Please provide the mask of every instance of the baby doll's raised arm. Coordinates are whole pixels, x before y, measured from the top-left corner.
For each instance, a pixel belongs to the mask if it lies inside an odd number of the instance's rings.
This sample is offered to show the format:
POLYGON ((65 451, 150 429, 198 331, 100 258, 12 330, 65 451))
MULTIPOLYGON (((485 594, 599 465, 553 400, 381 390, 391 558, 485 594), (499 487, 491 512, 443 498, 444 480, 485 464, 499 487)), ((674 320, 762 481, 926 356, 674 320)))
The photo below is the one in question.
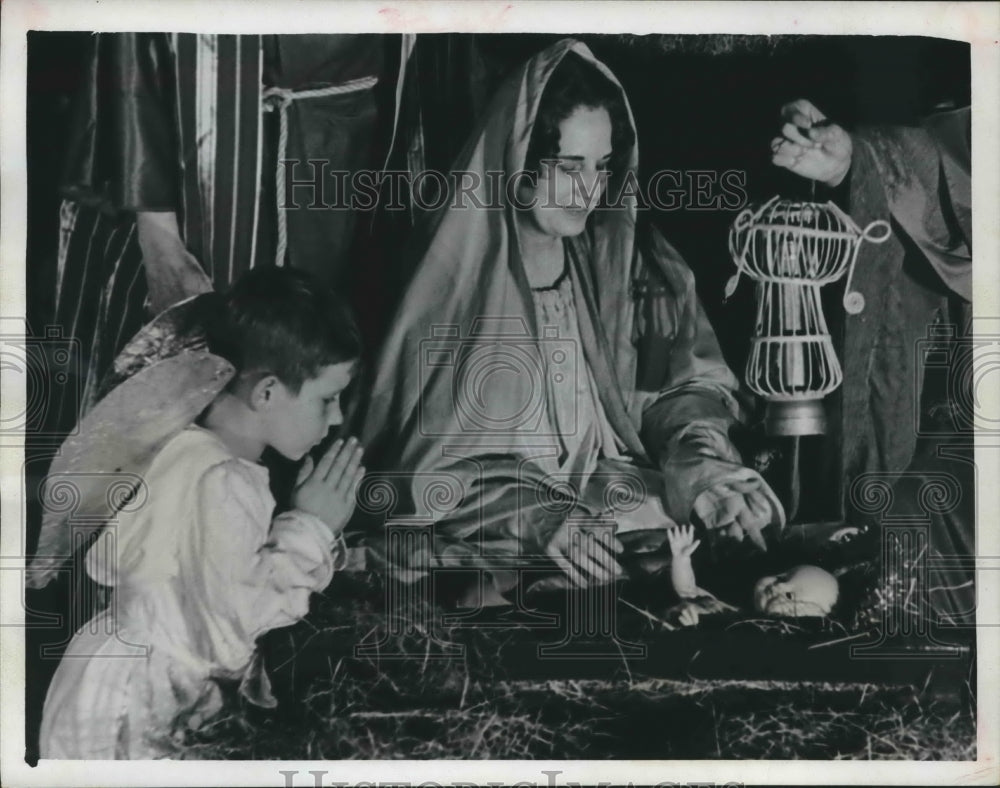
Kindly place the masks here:
POLYGON ((697 585, 690 558, 701 542, 695 539, 693 526, 671 528, 668 532, 668 541, 672 552, 671 571, 671 581, 674 589, 681 601, 670 610, 670 617, 683 626, 692 626, 698 623, 700 614, 709 614, 736 609, 720 600, 697 585))
POLYGON ((694 529, 691 525, 673 528, 668 531, 668 539, 672 555, 671 568, 671 580, 674 590, 681 599, 687 599, 707 594, 698 587, 691 561, 691 556, 700 544, 700 540, 694 540, 694 529))

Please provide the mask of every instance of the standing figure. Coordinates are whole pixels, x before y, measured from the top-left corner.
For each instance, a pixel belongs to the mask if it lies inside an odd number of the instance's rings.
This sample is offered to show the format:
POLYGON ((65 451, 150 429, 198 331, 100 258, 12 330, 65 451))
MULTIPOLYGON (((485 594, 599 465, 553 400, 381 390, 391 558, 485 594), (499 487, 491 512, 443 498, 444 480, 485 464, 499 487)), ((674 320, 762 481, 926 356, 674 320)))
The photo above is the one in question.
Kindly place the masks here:
MULTIPOLYGON (((865 296, 866 310, 845 320, 843 340, 844 383, 841 398, 841 473, 847 483, 866 475, 883 475, 892 480, 894 495, 889 516, 913 516, 930 522, 928 595, 941 620, 971 622, 974 614, 975 484, 973 445, 973 352, 969 334, 972 296, 971 110, 967 107, 934 114, 917 126, 862 127, 851 133, 829 119, 809 101, 801 98, 782 107, 784 126, 771 143, 774 164, 839 191, 853 219, 862 226, 875 219, 891 220, 893 232, 886 244, 862 246, 855 271, 853 286, 865 296), (928 496, 943 479, 957 483, 959 494, 951 507, 925 506, 928 496)), ((849 517, 858 506, 847 493, 845 505, 849 517)))
POLYGON ((312 272, 333 285, 343 285, 350 270, 347 256, 354 234, 357 212, 350 210, 352 177, 333 176, 371 167, 377 114, 374 88, 383 72, 385 39, 376 35, 218 35, 117 33, 94 35, 76 122, 70 134, 61 223, 55 323, 81 342, 83 355, 80 400, 63 402, 56 419, 64 432, 93 404, 98 383, 118 351, 149 317, 193 294, 227 286, 250 266, 287 265, 312 272))

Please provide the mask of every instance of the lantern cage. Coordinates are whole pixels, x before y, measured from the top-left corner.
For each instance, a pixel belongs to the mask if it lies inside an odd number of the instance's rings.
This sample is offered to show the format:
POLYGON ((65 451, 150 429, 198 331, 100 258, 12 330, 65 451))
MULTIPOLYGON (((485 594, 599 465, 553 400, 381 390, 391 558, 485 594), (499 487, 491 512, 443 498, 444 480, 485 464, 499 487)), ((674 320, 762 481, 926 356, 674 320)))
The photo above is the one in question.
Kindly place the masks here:
POLYGON ((861 241, 884 242, 890 235, 890 226, 885 220, 875 220, 862 229, 834 203, 796 202, 775 197, 762 206, 745 208, 736 218, 729 233, 729 249, 738 271, 727 284, 726 297, 733 295, 743 272, 757 282, 756 321, 745 375, 748 386, 768 403, 765 426, 769 434, 797 436, 826 433, 826 418, 821 400, 841 384, 843 375, 822 310, 820 288, 849 272, 842 304, 849 314, 859 314, 866 306, 862 294, 850 289, 861 241))

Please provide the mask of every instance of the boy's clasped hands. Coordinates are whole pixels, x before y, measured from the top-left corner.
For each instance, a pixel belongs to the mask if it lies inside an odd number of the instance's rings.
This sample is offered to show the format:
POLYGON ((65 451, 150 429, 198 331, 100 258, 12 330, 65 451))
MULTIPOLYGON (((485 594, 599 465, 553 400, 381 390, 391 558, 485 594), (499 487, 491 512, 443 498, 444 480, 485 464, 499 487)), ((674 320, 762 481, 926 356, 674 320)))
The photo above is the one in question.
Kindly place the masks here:
POLYGON ((355 437, 351 437, 346 440, 340 439, 334 442, 316 463, 308 454, 298 475, 292 498, 292 504, 295 508, 314 515, 326 523, 335 538, 341 533, 353 514, 356 504, 356 494, 366 469, 361 465, 364 449, 355 437))

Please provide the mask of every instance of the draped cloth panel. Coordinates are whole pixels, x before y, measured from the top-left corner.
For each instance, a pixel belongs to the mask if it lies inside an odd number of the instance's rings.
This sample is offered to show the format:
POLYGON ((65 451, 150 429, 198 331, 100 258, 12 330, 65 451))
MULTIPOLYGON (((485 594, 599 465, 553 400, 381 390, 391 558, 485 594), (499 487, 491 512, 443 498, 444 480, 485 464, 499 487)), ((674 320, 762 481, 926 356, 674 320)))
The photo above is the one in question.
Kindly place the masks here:
MULTIPOLYGON (((381 73, 383 40, 381 36, 254 36, 142 33, 115 33, 94 35, 74 121, 68 134, 55 321, 83 345, 81 399, 68 396, 56 410, 57 431, 67 431, 93 405, 97 384, 122 346, 145 322, 146 281, 134 214, 139 211, 176 213, 182 243, 221 290, 255 264, 274 264, 275 248, 276 113, 262 113, 262 92, 269 82, 291 90, 381 73)), ((291 104, 287 157, 298 161, 323 160, 328 169, 354 170, 364 165, 372 151, 375 99, 369 90, 360 95, 330 96, 291 104)), ((288 209, 288 262, 333 281, 345 275, 355 224, 353 210, 310 211, 310 200, 300 199, 301 209, 288 209)), ((303 178, 300 167, 292 175, 303 178)))
MULTIPOLYGON (((841 442, 840 472, 848 487, 866 475, 887 480, 893 487, 893 516, 906 516, 930 527, 927 558, 930 605, 942 621, 967 624, 975 622, 976 489, 973 430, 968 406, 973 402, 972 379, 960 361, 971 354, 972 249, 970 109, 965 108, 929 117, 920 127, 863 128, 856 133, 850 181, 850 214, 862 226, 875 219, 890 219, 893 232, 885 244, 862 244, 853 281, 866 298, 866 308, 860 315, 847 317, 844 329, 844 385, 834 401, 838 408, 841 442), (928 511, 926 490, 944 476, 952 480, 959 493, 947 512, 928 511), (940 358, 952 358, 950 367, 936 370, 933 382, 928 374, 931 347, 940 358)), ((844 495, 846 518, 861 522, 866 516, 863 504, 844 495)))

